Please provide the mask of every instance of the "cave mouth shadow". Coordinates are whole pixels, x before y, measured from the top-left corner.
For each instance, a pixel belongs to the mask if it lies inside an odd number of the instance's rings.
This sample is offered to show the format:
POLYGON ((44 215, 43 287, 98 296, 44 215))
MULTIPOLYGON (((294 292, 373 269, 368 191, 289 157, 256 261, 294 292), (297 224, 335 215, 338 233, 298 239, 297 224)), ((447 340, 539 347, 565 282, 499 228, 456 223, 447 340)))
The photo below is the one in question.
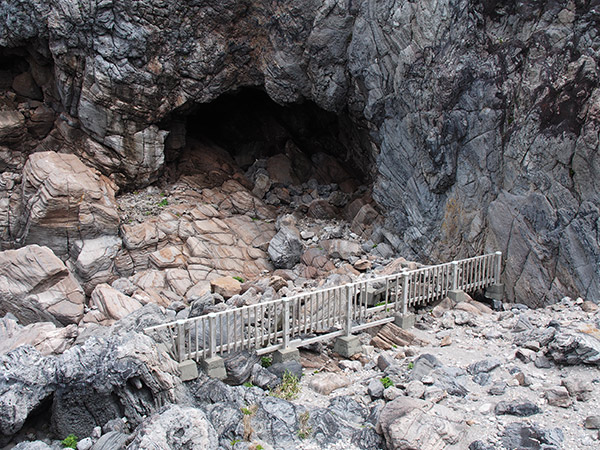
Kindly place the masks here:
MULTIPOLYGON (((271 158, 280 154, 300 153, 310 164, 298 168, 298 180, 302 183, 313 177, 318 179, 320 166, 328 164, 333 157, 358 184, 371 184, 371 171, 373 166, 372 143, 367 129, 354 121, 347 112, 335 113, 324 110, 311 100, 283 105, 274 102, 263 90, 252 88, 243 88, 234 92, 223 94, 210 103, 196 103, 184 106, 161 124, 163 128, 170 130, 170 134, 165 143, 165 159, 171 181, 179 176, 201 168, 202 164, 189 162, 189 154, 205 145, 216 146, 226 151, 241 170, 245 171, 258 160, 271 158)), ((333 177, 326 177, 319 182, 329 182, 333 177)))

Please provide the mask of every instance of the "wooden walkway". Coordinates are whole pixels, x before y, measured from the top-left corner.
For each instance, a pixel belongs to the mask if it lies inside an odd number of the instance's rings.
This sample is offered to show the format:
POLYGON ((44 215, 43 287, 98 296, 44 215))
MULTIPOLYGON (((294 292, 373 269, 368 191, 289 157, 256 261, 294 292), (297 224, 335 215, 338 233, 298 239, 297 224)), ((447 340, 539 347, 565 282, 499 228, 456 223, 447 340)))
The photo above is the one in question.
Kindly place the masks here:
POLYGON ((406 314, 410 306, 424 306, 447 296, 449 291, 458 290, 470 292, 500 283, 501 252, 494 253, 360 281, 340 286, 317 290, 266 302, 146 328, 145 333, 167 346, 170 353, 180 362, 189 359, 198 361, 241 350, 255 351, 259 354, 269 353, 279 349, 295 348, 339 336, 349 336, 355 332, 394 321, 395 314, 406 314))

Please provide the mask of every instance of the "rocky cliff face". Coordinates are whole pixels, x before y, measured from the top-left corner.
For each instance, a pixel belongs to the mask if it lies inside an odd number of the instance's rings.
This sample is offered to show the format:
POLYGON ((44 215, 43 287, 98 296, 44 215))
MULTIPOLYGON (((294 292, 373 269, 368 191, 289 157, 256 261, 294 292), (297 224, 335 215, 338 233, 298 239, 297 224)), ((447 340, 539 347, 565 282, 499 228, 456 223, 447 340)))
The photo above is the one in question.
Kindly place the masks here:
MULTIPOLYGON (((54 128, 40 145, 42 149, 74 152, 123 187, 151 183, 165 165, 165 147, 180 125, 170 118, 242 87, 259 87, 281 105, 311 100, 324 109, 345 115, 368 134, 367 142, 355 148, 355 161, 373 161, 374 196, 387 213, 385 238, 407 256, 432 261, 490 250, 502 250, 506 255, 505 280, 510 298, 536 305, 568 293, 600 301, 600 205, 598 139, 600 124, 600 93, 598 79, 600 5, 595 1, 504 2, 491 0, 361 1, 351 0, 275 2, 243 0, 172 2, 147 1, 93 2, 85 0, 6 0, 0 7, 0 47, 25 49, 34 81, 55 116, 54 128), (53 64, 53 78, 42 75, 49 64, 53 64)), ((0 122, 2 143, 13 150, 19 124, 31 119, 5 111, 0 122)), ((19 165, 3 155, 3 166, 19 165)))

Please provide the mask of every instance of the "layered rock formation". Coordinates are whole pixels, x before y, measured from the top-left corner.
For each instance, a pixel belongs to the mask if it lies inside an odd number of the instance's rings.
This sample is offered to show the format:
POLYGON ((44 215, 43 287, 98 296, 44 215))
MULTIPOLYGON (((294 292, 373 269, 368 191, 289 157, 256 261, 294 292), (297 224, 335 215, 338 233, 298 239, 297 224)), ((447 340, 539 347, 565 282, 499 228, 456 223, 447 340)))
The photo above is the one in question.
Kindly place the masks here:
MULTIPOLYGON (((165 162, 165 145, 177 148, 177 143, 164 141, 169 133, 179 137, 182 123, 169 121, 172 113, 181 113, 246 85, 263 88, 274 101, 284 104, 310 99, 323 108, 344 115, 364 130, 348 148, 348 156, 362 166, 372 165, 375 198, 387 212, 387 240, 406 255, 424 260, 442 260, 488 250, 502 250, 506 256, 505 280, 510 298, 534 304, 575 292, 597 302, 600 298, 598 163, 599 92, 598 88, 598 6, 595 2, 562 0, 528 3, 463 0, 356 2, 351 1, 274 3, 259 0, 172 4, 126 1, 115 5, 76 0, 46 2, 8 0, 0 8, 0 19, 9 25, 0 30, 1 47, 27 46, 32 75, 13 82, 21 94, 48 100, 55 95, 56 127, 44 145, 67 148, 123 185, 143 185, 154 180, 165 162), (55 91, 51 92, 39 74, 49 59, 54 63, 55 91)), ((2 111, 0 139, 8 145, 18 139, 23 116, 19 111, 2 111)))

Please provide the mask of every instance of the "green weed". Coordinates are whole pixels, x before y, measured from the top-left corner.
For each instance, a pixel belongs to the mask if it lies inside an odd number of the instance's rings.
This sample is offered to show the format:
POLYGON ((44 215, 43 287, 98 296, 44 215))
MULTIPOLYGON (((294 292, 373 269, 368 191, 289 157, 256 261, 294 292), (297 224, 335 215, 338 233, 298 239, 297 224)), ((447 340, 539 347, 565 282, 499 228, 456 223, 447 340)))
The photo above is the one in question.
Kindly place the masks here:
POLYGON ((388 377, 384 377, 380 380, 384 387, 384 389, 386 389, 394 385, 394 384, 390 378, 388 377))
POLYGON ((78 437, 73 434, 69 434, 66 438, 61 441, 61 445, 62 444, 64 448, 69 448, 76 449, 78 441, 78 437))

